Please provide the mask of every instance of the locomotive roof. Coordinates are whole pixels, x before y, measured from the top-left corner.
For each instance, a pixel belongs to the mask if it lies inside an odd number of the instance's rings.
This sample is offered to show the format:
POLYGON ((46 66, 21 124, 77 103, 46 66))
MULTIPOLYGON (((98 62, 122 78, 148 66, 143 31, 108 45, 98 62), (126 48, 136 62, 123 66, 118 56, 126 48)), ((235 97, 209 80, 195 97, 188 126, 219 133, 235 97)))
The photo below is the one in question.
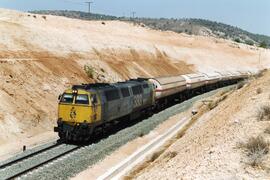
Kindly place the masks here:
POLYGON ((101 90, 117 88, 132 86, 143 84, 147 83, 146 79, 140 78, 136 79, 132 79, 127 81, 114 83, 98 83, 90 84, 74 85, 73 84, 72 89, 76 89, 91 90, 101 90))

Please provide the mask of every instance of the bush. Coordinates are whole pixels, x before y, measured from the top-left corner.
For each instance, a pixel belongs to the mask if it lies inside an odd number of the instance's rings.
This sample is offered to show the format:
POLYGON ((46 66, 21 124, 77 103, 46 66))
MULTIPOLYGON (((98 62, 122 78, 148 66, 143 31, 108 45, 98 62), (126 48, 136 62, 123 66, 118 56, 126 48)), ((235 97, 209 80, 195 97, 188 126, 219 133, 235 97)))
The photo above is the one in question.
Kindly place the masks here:
POLYGON ((268 134, 270 134, 270 126, 268 126, 265 130, 264 132, 268 134))
POLYGON ((262 93, 262 89, 260 88, 259 87, 256 91, 257 94, 261 94, 262 93))
POLYGON ((238 38, 237 38, 233 40, 236 41, 234 42, 241 43, 241 40, 238 38))
POLYGON ((261 107, 258 113, 257 118, 259 121, 270 121, 270 107, 269 105, 265 105, 261 107))
POLYGON ((211 110, 218 106, 218 103, 220 102, 216 101, 211 101, 208 105, 209 110, 211 110))
POLYGON ((259 47, 263 48, 267 48, 267 43, 264 41, 262 41, 259 45, 259 47))
POLYGON ((246 81, 241 81, 237 83, 236 88, 237 89, 241 89, 243 86, 244 88, 244 86, 246 83, 246 81))
POLYGON ((175 151, 169 151, 171 152, 167 152, 164 156, 166 157, 164 158, 170 159, 175 158, 173 157, 177 156, 178 153, 175 151))
POLYGON ((254 137, 249 139, 246 144, 243 145, 247 152, 247 156, 249 157, 249 162, 247 163, 254 167, 255 166, 259 166, 262 162, 264 157, 269 151, 269 144, 263 137, 259 136, 255 138, 254 137))
POLYGON ((248 46, 249 45, 253 46, 254 45, 254 41, 250 40, 246 40, 245 42, 248 46))
POLYGON ((94 78, 94 74, 95 74, 94 68, 88 65, 84 65, 84 70, 88 77, 92 79, 94 78))

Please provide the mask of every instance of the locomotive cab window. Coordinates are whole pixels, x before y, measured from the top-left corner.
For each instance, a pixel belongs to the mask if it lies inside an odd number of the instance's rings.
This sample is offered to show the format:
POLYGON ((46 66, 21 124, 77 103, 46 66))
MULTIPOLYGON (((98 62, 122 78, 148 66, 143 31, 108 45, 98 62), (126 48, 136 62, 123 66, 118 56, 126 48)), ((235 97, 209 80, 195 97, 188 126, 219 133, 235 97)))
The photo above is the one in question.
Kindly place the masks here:
POLYGON ((132 87, 133 96, 134 95, 142 94, 143 91, 141 86, 136 86, 132 87))
POLYGON ((73 103, 73 94, 69 94, 65 93, 66 94, 63 94, 61 99, 60 102, 63 103, 73 103))
POLYGON ((88 95, 82 95, 78 94, 76 97, 75 103, 78 104, 83 104, 88 105, 89 103, 88 95))
POLYGON ((115 90, 110 90, 105 92, 105 94, 107 101, 111 101, 115 100, 120 99, 120 97, 119 93, 117 89, 113 89, 115 90))
POLYGON ((122 87, 121 92, 124 98, 125 97, 129 97, 130 95, 128 88, 123 88, 122 87))
POLYGON ((144 89, 149 88, 149 85, 148 84, 144 84, 143 87, 144 89))

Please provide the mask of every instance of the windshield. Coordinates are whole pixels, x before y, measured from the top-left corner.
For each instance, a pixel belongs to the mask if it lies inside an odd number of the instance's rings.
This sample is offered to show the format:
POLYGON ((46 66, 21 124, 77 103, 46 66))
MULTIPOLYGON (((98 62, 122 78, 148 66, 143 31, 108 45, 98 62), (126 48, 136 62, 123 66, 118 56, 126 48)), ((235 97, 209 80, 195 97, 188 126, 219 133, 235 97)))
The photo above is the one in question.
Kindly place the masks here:
POLYGON ((76 97, 75 103, 78 104, 89 104, 89 100, 88 95, 79 95, 79 93, 76 97))
POLYGON ((65 94, 67 93, 63 94, 62 98, 61 98, 60 102, 65 103, 73 103, 73 95, 71 94, 65 94))

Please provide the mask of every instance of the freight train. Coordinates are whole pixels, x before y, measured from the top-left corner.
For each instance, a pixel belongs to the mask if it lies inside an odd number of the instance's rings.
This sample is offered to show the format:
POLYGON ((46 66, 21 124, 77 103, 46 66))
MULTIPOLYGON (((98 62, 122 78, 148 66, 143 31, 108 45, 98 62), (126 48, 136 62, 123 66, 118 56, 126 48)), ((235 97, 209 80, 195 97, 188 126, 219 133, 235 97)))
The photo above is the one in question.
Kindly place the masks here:
POLYGON ((108 84, 102 83, 75 85, 64 91, 64 93, 59 96, 58 115, 57 125, 54 129, 58 134, 61 140, 70 141, 88 141, 96 131, 104 129, 108 124, 118 121, 132 120, 137 118, 143 114, 151 113, 155 110, 164 108, 167 104, 185 99, 199 92, 201 93, 213 89, 227 85, 237 83, 237 82, 247 78, 253 74, 252 72, 224 72, 202 73, 187 74, 183 75, 152 78, 143 78, 133 79, 123 82, 108 84))

